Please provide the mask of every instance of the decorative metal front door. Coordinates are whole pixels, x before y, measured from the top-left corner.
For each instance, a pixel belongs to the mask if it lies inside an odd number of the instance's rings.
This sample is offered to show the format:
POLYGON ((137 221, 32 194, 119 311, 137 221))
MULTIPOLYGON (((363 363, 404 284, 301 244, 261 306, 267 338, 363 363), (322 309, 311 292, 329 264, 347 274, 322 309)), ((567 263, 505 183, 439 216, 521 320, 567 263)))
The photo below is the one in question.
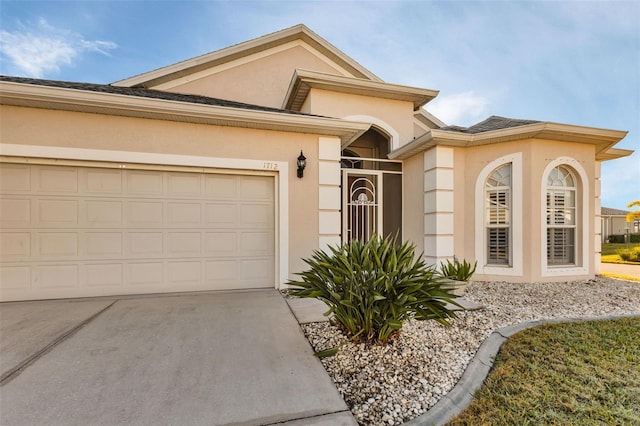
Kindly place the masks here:
POLYGON ((356 239, 367 241, 375 234, 382 234, 382 208, 381 173, 344 170, 343 177, 343 204, 344 208, 343 217, 343 241, 346 242, 356 239))

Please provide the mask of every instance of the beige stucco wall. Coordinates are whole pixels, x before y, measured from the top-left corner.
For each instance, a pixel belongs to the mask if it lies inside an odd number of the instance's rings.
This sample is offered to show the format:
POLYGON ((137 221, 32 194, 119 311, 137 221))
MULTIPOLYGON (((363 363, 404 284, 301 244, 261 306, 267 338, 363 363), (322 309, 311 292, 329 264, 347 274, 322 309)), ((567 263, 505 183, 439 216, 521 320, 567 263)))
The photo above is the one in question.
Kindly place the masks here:
POLYGON ((417 253, 424 252, 424 218, 423 209, 424 197, 423 180, 424 174, 422 156, 418 155, 404 161, 403 166, 403 236, 403 240, 408 240, 415 244, 417 253))
MULTIPOLYGON (((477 274, 475 278, 481 280, 506 280, 516 282, 550 281, 558 278, 541 275, 543 241, 541 236, 546 234, 542 219, 543 199, 542 195, 543 175, 546 166, 559 157, 571 157, 586 171, 589 198, 585 204, 589 219, 581 225, 587 227, 587 236, 586 241, 579 240, 583 249, 588 252, 588 269, 592 273, 576 275, 572 278, 584 278, 593 276, 594 267, 593 263, 594 243, 592 237, 595 231, 593 218, 594 212, 595 151, 593 145, 543 140, 532 139, 520 141, 493 144, 456 150, 455 178, 456 232, 455 242, 456 254, 462 247, 465 258, 475 260, 475 234, 476 218, 474 212, 476 182, 481 171, 495 159, 515 153, 522 153, 523 181, 523 207, 522 211, 523 223, 522 237, 523 245, 523 275, 519 277, 477 274), (464 203, 464 219, 460 218, 461 212, 460 203, 464 203)), ((582 260, 581 253, 577 255, 582 260)))
POLYGON ((285 51, 280 47, 276 50, 271 49, 249 57, 215 67, 205 73, 192 75, 168 85, 161 85, 156 88, 171 92, 201 95, 278 108, 282 107, 283 101, 295 70, 301 69, 339 75, 346 74, 323 60, 309 48, 299 42, 287 44, 285 51))
POLYGON ((394 100, 336 92, 312 88, 308 96, 308 112, 313 114, 337 118, 348 118, 352 120, 369 122, 380 127, 381 123, 376 124, 376 120, 383 122, 392 129, 382 129, 384 130, 397 132, 399 138, 398 142, 399 146, 413 139, 413 106, 412 102, 394 100))
POLYGON ((289 164, 288 172, 289 230, 289 265, 290 273, 298 272, 305 267, 300 257, 308 257, 318 246, 318 136, 314 135, 216 126, 145 119, 8 106, 0 106, 0 143, 14 144, 152 153, 285 162, 289 164), (303 180, 296 177, 296 159, 301 149, 305 152, 308 163, 303 180))

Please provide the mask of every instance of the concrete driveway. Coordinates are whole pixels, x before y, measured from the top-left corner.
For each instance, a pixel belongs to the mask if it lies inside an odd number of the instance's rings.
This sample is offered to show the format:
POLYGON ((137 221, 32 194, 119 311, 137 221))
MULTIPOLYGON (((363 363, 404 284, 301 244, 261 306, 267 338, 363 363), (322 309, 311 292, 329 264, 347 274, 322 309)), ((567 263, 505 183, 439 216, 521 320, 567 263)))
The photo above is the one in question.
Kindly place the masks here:
POLYGON ((289 425, 355 425, 353 418, 319 361, 315 358, 294 317, 280 294, 274 290, 173 295, 166 296, 7 303, 0 305, 0 363, 2 378, 0 390, 0 425, 108 425, 121 424, 144 425, 222 425, 233 424, 264 425, 284 422, 289 425))

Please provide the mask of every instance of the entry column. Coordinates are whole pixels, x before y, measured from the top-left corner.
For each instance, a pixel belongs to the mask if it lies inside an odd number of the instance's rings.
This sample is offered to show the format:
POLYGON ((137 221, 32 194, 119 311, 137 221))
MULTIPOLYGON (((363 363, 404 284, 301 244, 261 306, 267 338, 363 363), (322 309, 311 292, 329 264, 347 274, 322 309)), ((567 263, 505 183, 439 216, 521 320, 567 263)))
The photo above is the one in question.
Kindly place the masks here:
POLYGON ((436 265, 447 259, 452 259, 454 254, 454 222, 453 218, 454 208, 454 195, 453 191, 454 175, 453 171, 454 159, 454 149, 449 147, 436 146, 424 153, 424 256, 427 263, 436 265))

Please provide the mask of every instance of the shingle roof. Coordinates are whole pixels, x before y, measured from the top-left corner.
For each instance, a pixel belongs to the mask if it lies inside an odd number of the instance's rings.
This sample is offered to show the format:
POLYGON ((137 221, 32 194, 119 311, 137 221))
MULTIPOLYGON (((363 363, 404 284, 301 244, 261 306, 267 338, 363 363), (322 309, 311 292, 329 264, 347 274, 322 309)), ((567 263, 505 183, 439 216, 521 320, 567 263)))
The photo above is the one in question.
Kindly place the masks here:
POLYGON ((250 110, 280 113, 311 116, 310 114, 287 110, 244 103, 197 95, 175 93, 141 88, 120 87, 107 84, 101 84, 61 81, 8 76, 0 76, 0 81, 70 89, 130 96, 175 101, 188 103, 209 105, 250 110))
POLYGON ((469 127, 464 127, 452 125, 440 128, 439 130, 449 131, 470 134, 475 134, 489 131, 521 126, 532 124, 540 123, 540 121, 532 120, 514 119, 497 116, 491 116, 485 120, 469 127))
POLYGON ((611 208, 603 207, 601 207, 601 216, 625 216, 628 212, 628 211, 611 208))

